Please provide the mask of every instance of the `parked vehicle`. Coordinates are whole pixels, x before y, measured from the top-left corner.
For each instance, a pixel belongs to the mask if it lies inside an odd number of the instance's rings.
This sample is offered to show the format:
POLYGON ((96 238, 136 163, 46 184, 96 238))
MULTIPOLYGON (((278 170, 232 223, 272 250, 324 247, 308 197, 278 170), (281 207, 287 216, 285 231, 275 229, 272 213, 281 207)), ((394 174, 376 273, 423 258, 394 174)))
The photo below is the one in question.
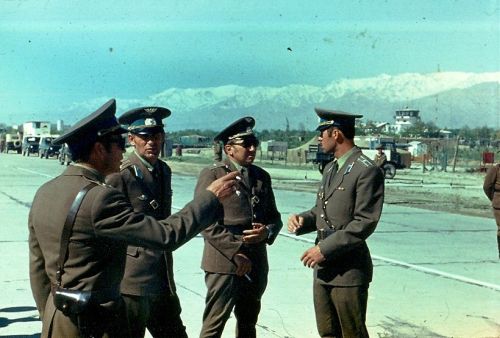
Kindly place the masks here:
POLYGON ((383 171, 386 179, 392 179, 395 177, 397 169, 403 169, 411 166, 411 154, 407 151, 397 148, 395 143, 393 139, 380 139, 378 143, 374 143, 369 149, 362 149, 364 154, 371 159, 375 159, 374 158, 378 150, 374 149, 377 144, 382 146, 387 157, 387 161, 383 164, 381 168, 383 171))
MULTIPOLYGON (((409 156, 403 157, 399 150, 396 147, 396 143, 392 141, 380 141, 386 151, 387 160, 382 167, 386 179, 391 179, 395 177, 397 169, 405 168, 410 166, 406 164, 409 156)), ((311 162, 318 165, 318 170, 322 173, 325 166, 334 158, 332 154, 324 153, 320 144, 310 144, 305 162, 311 162)), ((376 149, 362 149, 363 153, 373 160, 376 149)))
POLYGON ((16 151, 19 155, 22 151, 22 142, 19 135, 17 134, 7 134, 6 133, 5 138, 4 152, 7 153, 11 150, 16 151))
POLYGON ((22 152, 23 156, 31 156, 29 155, 34 154, 38 155, 39 153, 39 147, 40 137, 38 136, 25 136, 23 137, 22 148, 22 152))
POLYGON ((333 155, 329 153, 325 153, 322 148, 320 144, 310 144, 308 150, 306 157, 306 162, 311 162, 318 165, 318 170, 322 173, 324 169, 325 166, 334 159, 333 155))
POLYGON ((61 145, 54 145, 53 146, 52 141, 56 138, 52 136, 42 136, 39 143, 39 154, 40 158, 45 158, 47 159, 54 156, 58 157, 61 147, 61 145))
POLYGON ((62 165, 69 165, 71 162, 71 154, 67 144, 63 144, 60 149, 58 157, 59 163, 62 165))

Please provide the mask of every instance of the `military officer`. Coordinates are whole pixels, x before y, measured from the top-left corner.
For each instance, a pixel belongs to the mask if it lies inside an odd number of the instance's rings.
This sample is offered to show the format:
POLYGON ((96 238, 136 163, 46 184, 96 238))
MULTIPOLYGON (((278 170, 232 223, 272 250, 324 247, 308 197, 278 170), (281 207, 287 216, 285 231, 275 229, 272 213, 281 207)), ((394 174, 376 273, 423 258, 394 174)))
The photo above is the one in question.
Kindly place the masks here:
POLYGON ((493 166, 488 170, 484 180, 483 187, 484 192, 491 202, 495 219, 497 226, 497 235, 498 253, 500 259, 500 163, 493 166))
POLYGON ((222 159, 222 145, 220 141, 214 141, 213 143, 214 157, 214 161, 216 162, 220 162, 222 159))
POLYGON ((375 149, 377 150, 377 152, 373 160, 376 166, 380 167, 381 169, 387 160, 387 157, 384 151, 384 147, 382 144, 378 144, 375 149))
POLYGON ((299 214, 292 214, 288 221, 288 230, 298 235, 317 230, 317 244, 306 251, 301 258, 304 266, 314 268, 314 279, 313 286, 314 304, 318 331, 321 337, 369 337, 365 324, 369 284, 372 278, 372 263, 366 240, 374 231, 381 215, 384 195, 384 179, 381 170, 355 146, 353 140, 355 132, 355 119, 362 116, 335 111, 316 108, 316 112, 320 119, 318 130, 320 134, 319 139, 325 152, 332 153, 335 159, 326 166, 317 196, 315 207, 299 214))
POLYGON ((261 299, 267 284, 268 266, 266 246, 272 244, 282 227, 281 217, 276 207, 270 176, 265 170, 253 164, 259 142, 253 132, 255 121, 252 117, 245 117, 236 121, 216 135, 215 140, 224 143, 225 160, 202 170, 195 191, 195 195, 204 190, 213 181, 229 172, 241 172, 241 178, 235 194, 223 203, 224 215, 202 233, 205 242, 201 268, 205 271, 205 280, 207 288, 206 303, 200 337, 220 337, 233 308, 237 323, 236 337, 256 337, 255 327, 261 306, 261 299))
MULTIPOLYGON (((172 196, 171 179, 171 169, 165 162, 159 159, 165 136, 164 127, 162 120, 171 114, 170 110, 162 107, 143 107, 129 110, 117 120, 122 124, 128 125, 128 140, 135 150, 122 162, 120 173, 115 173, 107 176, 106 182, 121 191, 127 196, 135 211, 141 212, 159 219, 167 218, 171 213, 172 196)), ((124 277, 121 284, 121 292, 126 306, 127 318, 133 337, 144 337, 146 328, 155 337, 187 337, 183 323, 180 316, 181 308, 176 291, 173 272, 173 258, 171 252, 150 249, 131 245, 127 249, 127 258, 124 277)))
POLYGON ((42 337, 132 337, 125 324, 120 320, 124 315, 120 292, 120 283, 124 273, 126 249, 129 244, 157 249, 174 250, 217 219, 221 209, 221 201, 231 193, 236 174, 231 174, 216 181, 199 194, 178 213, 160 221, 152 217, 134 211, 127 198, 118 190, 103 183, 105 176, 119 170, 125 143, 121 134, 125 131, 118 123, 115 117, 116 102, 112 99, 93 113, 77 123, 67 132, 53 142, 57 144, 68 143, 75 164, 70 166, 59 176, 41 186, 35 195, 29 215, 30 284, 42 322, 42 337), (62 289, 64 298, 59 297, 62 289), (83 308, 86 299, 87 306, 83 308))

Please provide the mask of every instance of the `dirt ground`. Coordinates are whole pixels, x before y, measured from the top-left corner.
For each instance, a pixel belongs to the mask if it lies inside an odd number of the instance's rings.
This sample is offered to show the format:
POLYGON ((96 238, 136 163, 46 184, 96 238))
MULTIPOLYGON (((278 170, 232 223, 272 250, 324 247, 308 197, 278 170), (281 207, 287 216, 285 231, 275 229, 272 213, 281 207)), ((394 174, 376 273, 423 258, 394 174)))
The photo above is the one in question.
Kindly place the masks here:
MULTIPOLYGON (((489 218, 493 217, 490 204, 482 189, 485 173, 468 173, 463 169, 457 168, 456 172, 429 171, 423 172, 421 167, 415 165, 410 169, 398 170, 395 178, 391 180, 386 180, 386 187, 385 202, 389 204, 400 204, 413 207, 489 218)), ((274 188, 316 192, 321 175, 311 166, 286 166, 268 163, 255 163, 271 173, 274 188)), ((174 159, 167 161, 175 174, 197 176, 201 169, 209 165, 211 160, 201 161, 185 155, 181 161, 174 159)))

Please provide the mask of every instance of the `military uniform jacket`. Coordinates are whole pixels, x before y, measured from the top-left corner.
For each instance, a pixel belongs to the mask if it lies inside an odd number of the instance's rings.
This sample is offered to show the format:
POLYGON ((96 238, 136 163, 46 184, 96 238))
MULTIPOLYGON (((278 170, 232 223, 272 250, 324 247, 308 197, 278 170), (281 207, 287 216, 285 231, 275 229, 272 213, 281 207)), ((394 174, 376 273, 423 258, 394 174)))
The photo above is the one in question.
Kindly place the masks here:
POLYGON ((368 247, 365 241, 374 231, 381 215, 384 195, 384 178, 380 169, 356 147, 343 166, 333 176, 331 172, 335 162, 330 162, 324 169, 321 185, 318 191, 316 205, 310 210, 301 214, 304 219, 304 225, 300 230, 299 234, 326 228, 334 228, 335 232, 319 243, 320 250, 327 260, 315 268, 315 276, 321 283, 337 286, 355 286, 368 285, 372 278, 372 263, 368 247))
MULTIPOLYGON (((103 294, 109 294, 109 300, 101 298, 100 304, 110 307, 119 296, 119 290, 124 271, 127 244, 173 251, 197 234, 202 229, 216 220, 221 211, 219 202, 215 195, 208 191, 200 192, 195 201, 190 202, 178 213, 158 222, 153 218, 139 213, 135 213, 127 198, 118 190, 101 183, 105 178, 81 166, 70 166, 59 176, 40 187, 35 196, 29 215, 30 282, 35 301, 43 323, 42 337, 48 336, 48 330, 56 312, 50 292, 51 284, 56 282, 57 262, 60 248, 61 234, 70 207, 77 193, 90 182, 99 183, 87 193, 77 213, 69 243, 68 253, 64 266, 62 277, 62 286, 74 290, 89 290, 103 294)), ((61 332, 51 332, 54 337, 64 336, 69 334, 61 332)), ((68 317, 66 322, 65 327, 73 326, 68 317)))
POLYGON ((500 164, 498 164, 490 168, 487 173, 484 180, 483 189, 486 195, 490 200, 494 209, 500 209, 500 164))
POLYGON ((379 154, 377 153, 374 158, 374 160, 373 160, 376 166, 381 167, 382 167, 385 162, 387 162, 387 157, 385 153, 379 154))
MULTIPOLYGON (((276 207, 274 195, 271 185, 271 179, 268 173, 260 167, 249 165, 250 186, 246 186, 244 182, 240 182, 238 192, 223 201, 224 216, 211 226, 202 232, 205 242, 201 268, 208 272, 219 273, 228 273, 235 274, 236 266, 233 262, 234 255, 240 251, 246 254, 253 261, 252 273, 262 272, 267 273, 268 269, 266 244, 272 244, 277 236, 282 226, 281 216, 276 207), (244 245, 241 239, 241 231, 252 228, 252 222, 257 222, 268 226, 270 234, 266 242, 244 245), (252 206, 252 197, 254 201, 252 206)), ((213 181, 231 171, 237 170, 227 158, 224 162, 217 162, 213 166, 202 170, 195 190, 196 195, 202 191, 213 181)))
MULTIPOLYGON (((134 151, 122 164, 120 173, 113 174, 106 177, 106 182, 121 191, 127 196, 135 211, 144 213, 159 219, 164 219, 171 214, 172 195, 171 180, 171 169, 165 162, 158 160, 155 171, 159 169, 158 178, 154 177, 134 151)), ((121 286, 121 292, 125 294, 140 296, 155 294, 159 294, 168 290, 175 293, 175 285, 173 271, 173 263, 172 252, 155 250, 130 245, 127 249, 127 258, 124 277, 121 286)))

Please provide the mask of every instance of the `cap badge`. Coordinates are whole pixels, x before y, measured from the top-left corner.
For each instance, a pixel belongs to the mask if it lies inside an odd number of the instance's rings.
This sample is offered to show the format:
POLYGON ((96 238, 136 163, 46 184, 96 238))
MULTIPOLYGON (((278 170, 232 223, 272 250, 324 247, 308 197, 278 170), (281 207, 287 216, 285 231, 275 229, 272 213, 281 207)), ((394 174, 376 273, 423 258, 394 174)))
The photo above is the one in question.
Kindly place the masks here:
POLYGON ((157 108, 153 107, 149 107, 151 108, 144 108, 144 109, 146 112, 151 114, 157 111, 157 108))
POLYGON ((156 126, 157 124, 155 119, 153 118, 146 118, 144 121, 144 125, 147 126, 156 126))

